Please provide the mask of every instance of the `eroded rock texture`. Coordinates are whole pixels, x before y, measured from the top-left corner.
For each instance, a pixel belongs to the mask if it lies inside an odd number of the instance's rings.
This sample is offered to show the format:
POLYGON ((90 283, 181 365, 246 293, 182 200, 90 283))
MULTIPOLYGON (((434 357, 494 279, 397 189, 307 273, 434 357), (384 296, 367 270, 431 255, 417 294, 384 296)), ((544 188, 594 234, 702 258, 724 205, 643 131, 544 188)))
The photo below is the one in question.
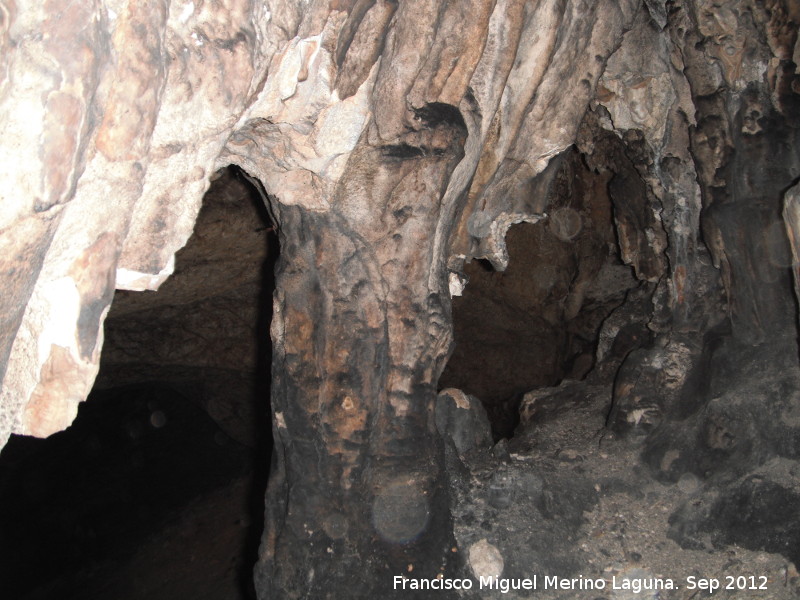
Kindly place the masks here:
MULTIPOLYGON (((726 377, 760 352, 796 367, 796 314, 790 279, 797 219, 797 9, 792 2, 473 0, 458 2, 373 0, 204 2, 99 0, 82 4, 0 3, 2 55, 0 173, 3 296, 0 300, 1 443, 12 433, 44 436, 68 426, 96 377, 105 318, 115 290, 155 290, 174 269, 174 253, 187 241, 212 174, 233 162, 259 182, 281 243, 272 324, 272 408, 275 451, 257 585, 262 598, 365 598, 388 589, 392 575, 404 572, 423 577, 455 574, 466 567, 454 545, 446 442, 435 430, 436 388, 454 344, 450 295, 461 292, 468 276, 500 279, 475 267, 477 258, 501 271, 510 263, 505 233, 521 222, 519 246, 528 248, 534 293, 516 294, 513 269, 468 320, 507 306, 527 340, 524 362, 549 365, 502 389, 478 380, 471 392, 499 402, 534 387, 588 375, 612 389, 607 425, 614 433, 644 443, 644 459, 659 479, 675 480, 688 470, 713 481, 713 468, 700 471, 686 462, 704 454, 740 458, 732 499, 755 489, 747 474, 773 456, 796 460, 791 426, 761 452, 746 452, 775 432, 764 419, 743 433, 730 421, 772 402, 767 393, 725 403, 726 377)), ((688 508, 676 517, 675 537, 691 544, 703 515, 688 508)), ((464 342, 455 353, 475 360, 490 344, 464 342)), ((453 366, 443 383, 468 381, 453 366)))
MULTIPOLYGON (((288 595, 367 595, 392 583, 387 575, 411 568, 424 577, 455 573, 443 451, 435 433, 433 410, 437 382, 451 345, 448 258, 456 247, 473 257, 477 252, 503 266, 506 262, 503 235, 511 223, 543 218, 530 180, 544 169, 549 157, 570 145, 603 60, 618 44, 627 17, 616 5, 594 7, 612 12, 609 20, 585 20, 578 6, 473 3, 457 5, 400 3, 386 32, 380 64, 357 66, 364 78, 353 95, 342 102, 357 105, 371 95, 371 113, 348 122, 342 114, 335 123, 349 127, 349 140, 339 132, 339 152, 350 152, 346 163, 338 157, 326 165, 319 157, 338 104, 329 88, 337 59, 344 54, 340 75, 355 67, 358 45, 342 50, 348 39, 334 29, 342 18, 344 31, 373 23, 364 15, 331 13, 315 46, 298 48, 308 79, 289 92, 265 87, 263 104, 228 147, 230 159, 265 182, 268 193, 284 198, 275 206, 283 256, 278 272, 273 337, 274 344, 272 403, 283 458, 275 467, 268 504, 270 524, 258 573, 261 589, 284 589, 288 595), (317 151, 303 161, 304 169, 285 172, 287 163, 305 148, 317 151), (568 55, 576 45, 587 71, 577 79, 568 55), (539 60, 543 52, 554 58, 531 79, 530 61, 539 60), (554 100, 568 88, 576 102, 560 105, 554 100), (351 573, 365 570, 374 575, 354 582, 351 573), (287 119, 308 119, 307 132, 287 119), (532 112, 519 112, 521 102, 534 104, 532 112), (467 14, 471 39, 463 34, 467 14)), ((277 69, 289 69, 288 54, 277 69)), ((369 11, 385 9, 377 2, 369 11)))

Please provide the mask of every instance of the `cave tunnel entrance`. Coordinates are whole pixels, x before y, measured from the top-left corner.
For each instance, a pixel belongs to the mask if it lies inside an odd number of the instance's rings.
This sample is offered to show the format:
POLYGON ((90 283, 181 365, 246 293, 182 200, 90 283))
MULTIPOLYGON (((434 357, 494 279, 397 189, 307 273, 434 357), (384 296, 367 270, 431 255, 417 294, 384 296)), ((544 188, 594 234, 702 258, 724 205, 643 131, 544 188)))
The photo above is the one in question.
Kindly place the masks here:
POLYGON ((474 260, 464 266, 469 282, 461 297, 453 297, 454 351, 440 379, 440 388, 456 387, 480 399, 487 410, 495 439, 511 437, 519 421, 519 407, 523 394, 535 388, 557 386, 563 379, 584 379, 593 370, 602 323, 624 302, 628 291, 639 285, 632 268, 622 262, 614 220, 614 210, 608 184, 614 175, 588 167, 581 153, 574 147, 567 151, 551 185, 547 205, 548 218, 535 224, 523 223, 511 227, 505 237, 510 259, 508 268, 503 272, 494 271, 487 260, 474 260))
POLYGON ((157 292, 117 292, 106 323, 101 368, 92 392, 71 427, 44 440, 13 435, 0 457, 0 528, 3 540, 0 580, 4 595, 18 599, 92 599, 255 598, 251 574, 263 528, 264 499, 272 446, 269 400, 271 349, 269 332, 278 241, 260 193, 236 166, 219 171, 205 196, 191 239, 176 256, 176 271, 157 292))

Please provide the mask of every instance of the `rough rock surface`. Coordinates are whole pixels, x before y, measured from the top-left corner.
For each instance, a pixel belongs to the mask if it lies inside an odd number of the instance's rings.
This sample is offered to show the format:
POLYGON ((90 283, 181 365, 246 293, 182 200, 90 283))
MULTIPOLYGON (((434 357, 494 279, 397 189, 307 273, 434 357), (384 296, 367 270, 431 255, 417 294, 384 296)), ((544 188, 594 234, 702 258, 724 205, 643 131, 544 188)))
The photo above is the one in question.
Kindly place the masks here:
POLYGON ((4 138, 2 145, 3 257, 4 289, 2 360, 2 440, 11 432, 45 436, 68 426, 93 383, 102 344, 102 324, 115 289, 155 289, 173 270, 173 255, 190 235, 201 200, 222 149, 243 110, 255 92, 273 48, 265 40, 268 6, 243 0, 224 4, 96 2, 64 5, 54 2, 3 4, 3 78, 2 107, 4 138))
MULTIPOLYGON (((534 328, 549 352, 530 352, 526 360, 551 364, 496 393, 500 402, 532 385, 556 384, 563 376, 593 374, 610 395, 602 425, 623 440, 612 456, 631 462, 638 451, 654 478, 667 482, 703 477, 705 497, 674 511, 669 535, 688 548, 744 543, 796 560, 798 553, 764 512, 797 498, 794 374, 797 364, 797 314, 791 279, 797 257, 800 98, 797 6, 780 0, 566 1, 472 0, 461 2, 370 0, 99 1, 69 2, 0 3, 0 121, 4 134, 0 147, 0 279, 0 444, 12 433, 46 436, 69 425, 95 381, 113 289, 156 289, 174 269, 174 254, 188 239, 213 172, 233 162, 260 182, 281 243, 272 323, 274 468, 267 496, 267 523, 255 581, 261 597, 332 598, 389 595, 391 575, 406 571, 425 577, 467 573, 467 560, 456 550, 483 541, 461 530, 465 513, 455 505, 460 467, 435 430, 436 389, 454 342, 450 294, 461 290, 474 258, 503 271, 510 261, 505 236, 514 224, 528 223, 537 292, 516 305, 521 329, 534 328), (762 534, 744 538, 735 531, 747 506, 744 523, 762 534), (636 279, 608 276, 626 264, 636 279)), ((547 521, 530 551, 538 557, 552 539, 551 568, 576 569, 583 563, 563 546, 578 539, 584 512, 602 504, 602 486, 559 470, 560 455, 533 464, 530 485, 550 468, 556 473, 535 505, 547 521)), ((494 505, 502 505, 509 478, 500 470, 493 475, 494 505)), ((228 368, 241 346, 219 354, 215 368, 228 368)), ((169 325, 195 328, 189 315, 174 312, 169 325)), ((173 349, 156 349, 161 363, 176 358, 173 349)), ((518 568, 497 544, 506 570, 518 568)), ((456 353, 479 355, 464 342, 456 353)))
POLYGON ((605 418, 612 400, 609 388, 594 381, 572 381, 525 398, 522 423, 505 451, 476 451, 463 458, 459 468, 468 470, 455 487, 453 512, 459 551, 467 553, 479 541, 494 548, 509 592, 480 585, 476 576, 472 594, 464 593, 463 598, 619 600, 682 600, 694 597, 787 600, 800 594, 800 575, 790 557, 797 551, 797 520, 786 507, 795 505, 799 471, 797 462, 777 458, 765 463, 751 476, 730 482, 730 491, 722 492, 713 478, 685 475, 675 481, 664 481, 639 461, 640 445, 616 438, 605 426, 605 418), (717 578, 721 586, 712 596, 697 586, 701 579, 717 578), (536 590, 513 589, 511 582, 537 577, 536 590), (566 587, 546 583, 545 576, 567 581, 566 587), (666 589, 670 579, 675 589, 666 589))
MULTIPOLYGON (((587 157, 573 149, 558 157, 558 168, 547 193, 548 218, 540 224, 521 223, 508 230, 506 240, 510 262, 503 272, 494 271, 485 261, 474 261, 464 266, 463 277, 469 281, 461 297, 453 298, 454 351, 439 381, 440 386, 460 388, 484 401, 492 419, 496 435, 510 437, 517 422, 518 401, 513 399, 535 387, 555 385, 566 377, 582 377, 594 366, 596 341, 602 323, 638 283, 630 267, 622 263, 614 225, 614 213, 622 212, 631 200, 624 197, 610 197, 608 185, 611 169, 593 170, 587 164, 587 157)), ((607 163, 611 162, 614 153, 609 153, 607 163)))
POLYGON ((452 443, 454 448, 460 455, 468 452, 476 448, 491 447, 491 427, 485 411, 477 397, 467 395, 463 391, 455 389, 445 389, 438 395, 435 408, 435 418, 437 430, 446 443, 452 443))

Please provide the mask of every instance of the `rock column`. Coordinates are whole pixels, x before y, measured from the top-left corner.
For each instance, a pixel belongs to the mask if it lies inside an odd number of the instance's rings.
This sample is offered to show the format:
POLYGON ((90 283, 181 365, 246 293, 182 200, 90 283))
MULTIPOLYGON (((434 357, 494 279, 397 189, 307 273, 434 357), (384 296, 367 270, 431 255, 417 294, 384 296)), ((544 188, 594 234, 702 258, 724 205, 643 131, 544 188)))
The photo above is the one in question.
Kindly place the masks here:
POLYGON ((416 128, 404 142, 390 145, 371 145, 369 129, 353 154, 334 194, 333 209, 318 211, 299 206, 278 206, 281 251, 272 334, 274 343, 272 404, 279 457, 268 494, 268 523, 257 577, 262 597, 360 598, 391 587, 393 574, 432 577, 447 571, 452 540, 443 469, 443 452, 435 432, 433 412, 437 381, 448 355, 452 334, 444 252, 435 252, 432 241, 445 213, 442 200, 452 172, 462 155, 467 131, 457 109, 438 104, 418 110, 410 122, 416 128))

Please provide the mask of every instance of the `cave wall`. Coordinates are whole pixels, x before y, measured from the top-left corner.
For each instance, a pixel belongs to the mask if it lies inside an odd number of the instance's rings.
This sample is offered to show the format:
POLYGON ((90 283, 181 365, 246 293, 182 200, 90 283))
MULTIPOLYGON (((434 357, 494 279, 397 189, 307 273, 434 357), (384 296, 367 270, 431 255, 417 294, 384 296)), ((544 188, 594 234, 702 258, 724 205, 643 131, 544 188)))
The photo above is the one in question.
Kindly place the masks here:
POLYGON ((45 436, 70 424, 96 376, 102 341, 102 324, 115 289, 155 289, 173 270, 173 254, 188 238, 219 153, 258 86, 274 46, 258 40, 275 39, 261 30, 270 23, 263 3, 94 2, 63 5, 59 2, 3 3, 3 59, 3 198, 2 229, 4 289, 2 359, 2 441, 12 432, 45 436))
MULTIPOLYGON (((684 402, 696 365, 709 362, 709 333, 727 327, 737 344, 774 343, 780 356, 795 356, 796 314, 790 271, 796 251, 798 155, 797 5, 776 0, 615 2, 480 0, 451 3, 378 0, 193 2, 98 0, 84 4, 0 2, 2 60, 0 266, 4 292, 0 302, 0 445, 13 433, 46 436, 69 425, 97 376, 105 319, 115 290, 156 290, 174 269, 174 254, 188 240, 212 174, 233 162, 262 183, 282 241, 273 326, 273 413, 278 450, 259 585, 322 594, 322 583, 296 565, 325 565, 330 549, 359 563, 374 543, 374 524, 360 519, 362 508, 408 506, 397 486, 418 490, 441 525, 415 546, 386 546, 370 568, 378 572, 449 545, 447 501, 440 483, 444 460, 431 415, 437 383, 452 346, 450 294, 460 292, 471 260, 483 259, 500 271, 509 264, 505 235, 513 224, 558 227, 557 189, 565 152, 579 152, 584 168, 606 183, 620 260, 632 269, 645 315, 614 313, 604 325, 596 353, 611 353, 617 333, 644 321, 649 342, 623 351, 609 424, 614 431, 647 433, 698 409, 684 402), (329 499, 336 510, 320 509, 313 497, 329 499)), ((345 562, 329 567, 342 588, 355 567, 345 562)), ((554 311, 571 315, 575 294, 562 293, 554 311)), ((391 521, 381 526, 387 537, 408 535, 391 521)), ((676 437, 665 433, 655 454, 667 452, 676 437)))
MULTIPOLYGON (((50 5, 4 6, 4 132, 2 238, 4 246, 3 344, 3 438, 11 432, 45 435, 67 425, 93 380, 100 349, 101 326, 113 289, 155 289, 172 270, 172 256, 187 240, 212 172, 226 162, 239 162, 270 185, 280 202, 324 207, 371 110, 383 130, 401 131, 402 119, 388 86, 412 90, 424 64, 419 51, 392 50, 407 62, 405 80, 386 66, 379 86, 373 64, 384 49, 383 34, 397 23, 394 3, 320 6, 303 12, 287 3, 255 4, 161 3, 145 9, 114 3, 65 8, 50 5), (331 48, 318 47, 323 32, 331 48)), ((642 280, 660 282, 672 325, 703 330, 702 303, 686 299, 703 285, 706 252, 723 274, 735 326, 755 341, 790 324, 785 269, 791 263, 789 244, 782 241, 783 194, 796 179, 795 6, 778 2, 756 4, 670 3, 669 10, 656 1, 633 17, 635 5, 601 18, 594 39, 584 34, 577 50, 568 46, 567 33, 589 19, 580 6, 534 8, 520 3, 486 7, 480 57, 452 59, 424 103, 446 100, 457 74, 470 85, 461 108, 469 131, 465 158, 454 175, 467 199, 450 209, 457 227, 450 243, 451 280, 458 280, 464 260, 487 257, 502 269, 508 261, 502 235, 511 223, 542 218, 550 182, 533 176, 576 139, 577 126, 617 131, 628 151, 627 165, 590 165, 597 169, 616 169, 611 187, 621 198, 614 212, 624 259, 642 280), (597 53, 580 90, 602 75, 598 88, 566 98, 571 78, 556 78, 568 63, 574 80, 577 61, 589 57, 592 42, 614 50, 624 26, 633 28, 608 63, 597 53), (627 214, 646 203, 650 211, 627 214), (590 99, 593 109, 580 123, 590 99)), ((583 134, 589 157, 614 154, 608 146, 593 152, 603 135, 583 134)), ((791 193, 786 195, 788 225, 796 230, 791 193)), ((436 60, 430 58, 425 76, 432 81, 436 60)))
MULTIPOLYGON (((511 223, 536 218, 527 186, 552 156, 568 147, 606 59, 635 13, 635 2, 588 8, 580 4, 477 3, 442 13, 426 4, 432 20, 421 26, 422 7, 399 8, 395 2, 314 3, 312 7, 289 2, 157 3, 99 3, 64 8, 56 4, 4 5, 4 54, 3 231, 5 280, 3 340, 3 440, 12 432, 44 436, 68 425, 96 375, 103 319, 114 289, 155 289, 173 269, 173 255, 187 240, 214 169, 235 161, 255 176, 284 204, 324 211, 369 118, 379 125, 379 144, 389 142, 402 152, 414 141, 398 139, 414 115, 408 108, 440 103, 461 108, 470 137, 450 195, 448 220, 462 214, 453 254, 466 257, 472 244, 504 265, 503 232, 511 223), (442 22, 459 23, 469 13, 475 40, 448 32, 442 22), (484 204, 477 217, 454 200, 470 187, 468 205, 484 204), (432 53, 424 54, 416 38, 425 39, 432 53), (571 102, 561 101, 567 89, 571 102)), ((450 239, 438 231, 433 242, 440 253, 450 239)))

